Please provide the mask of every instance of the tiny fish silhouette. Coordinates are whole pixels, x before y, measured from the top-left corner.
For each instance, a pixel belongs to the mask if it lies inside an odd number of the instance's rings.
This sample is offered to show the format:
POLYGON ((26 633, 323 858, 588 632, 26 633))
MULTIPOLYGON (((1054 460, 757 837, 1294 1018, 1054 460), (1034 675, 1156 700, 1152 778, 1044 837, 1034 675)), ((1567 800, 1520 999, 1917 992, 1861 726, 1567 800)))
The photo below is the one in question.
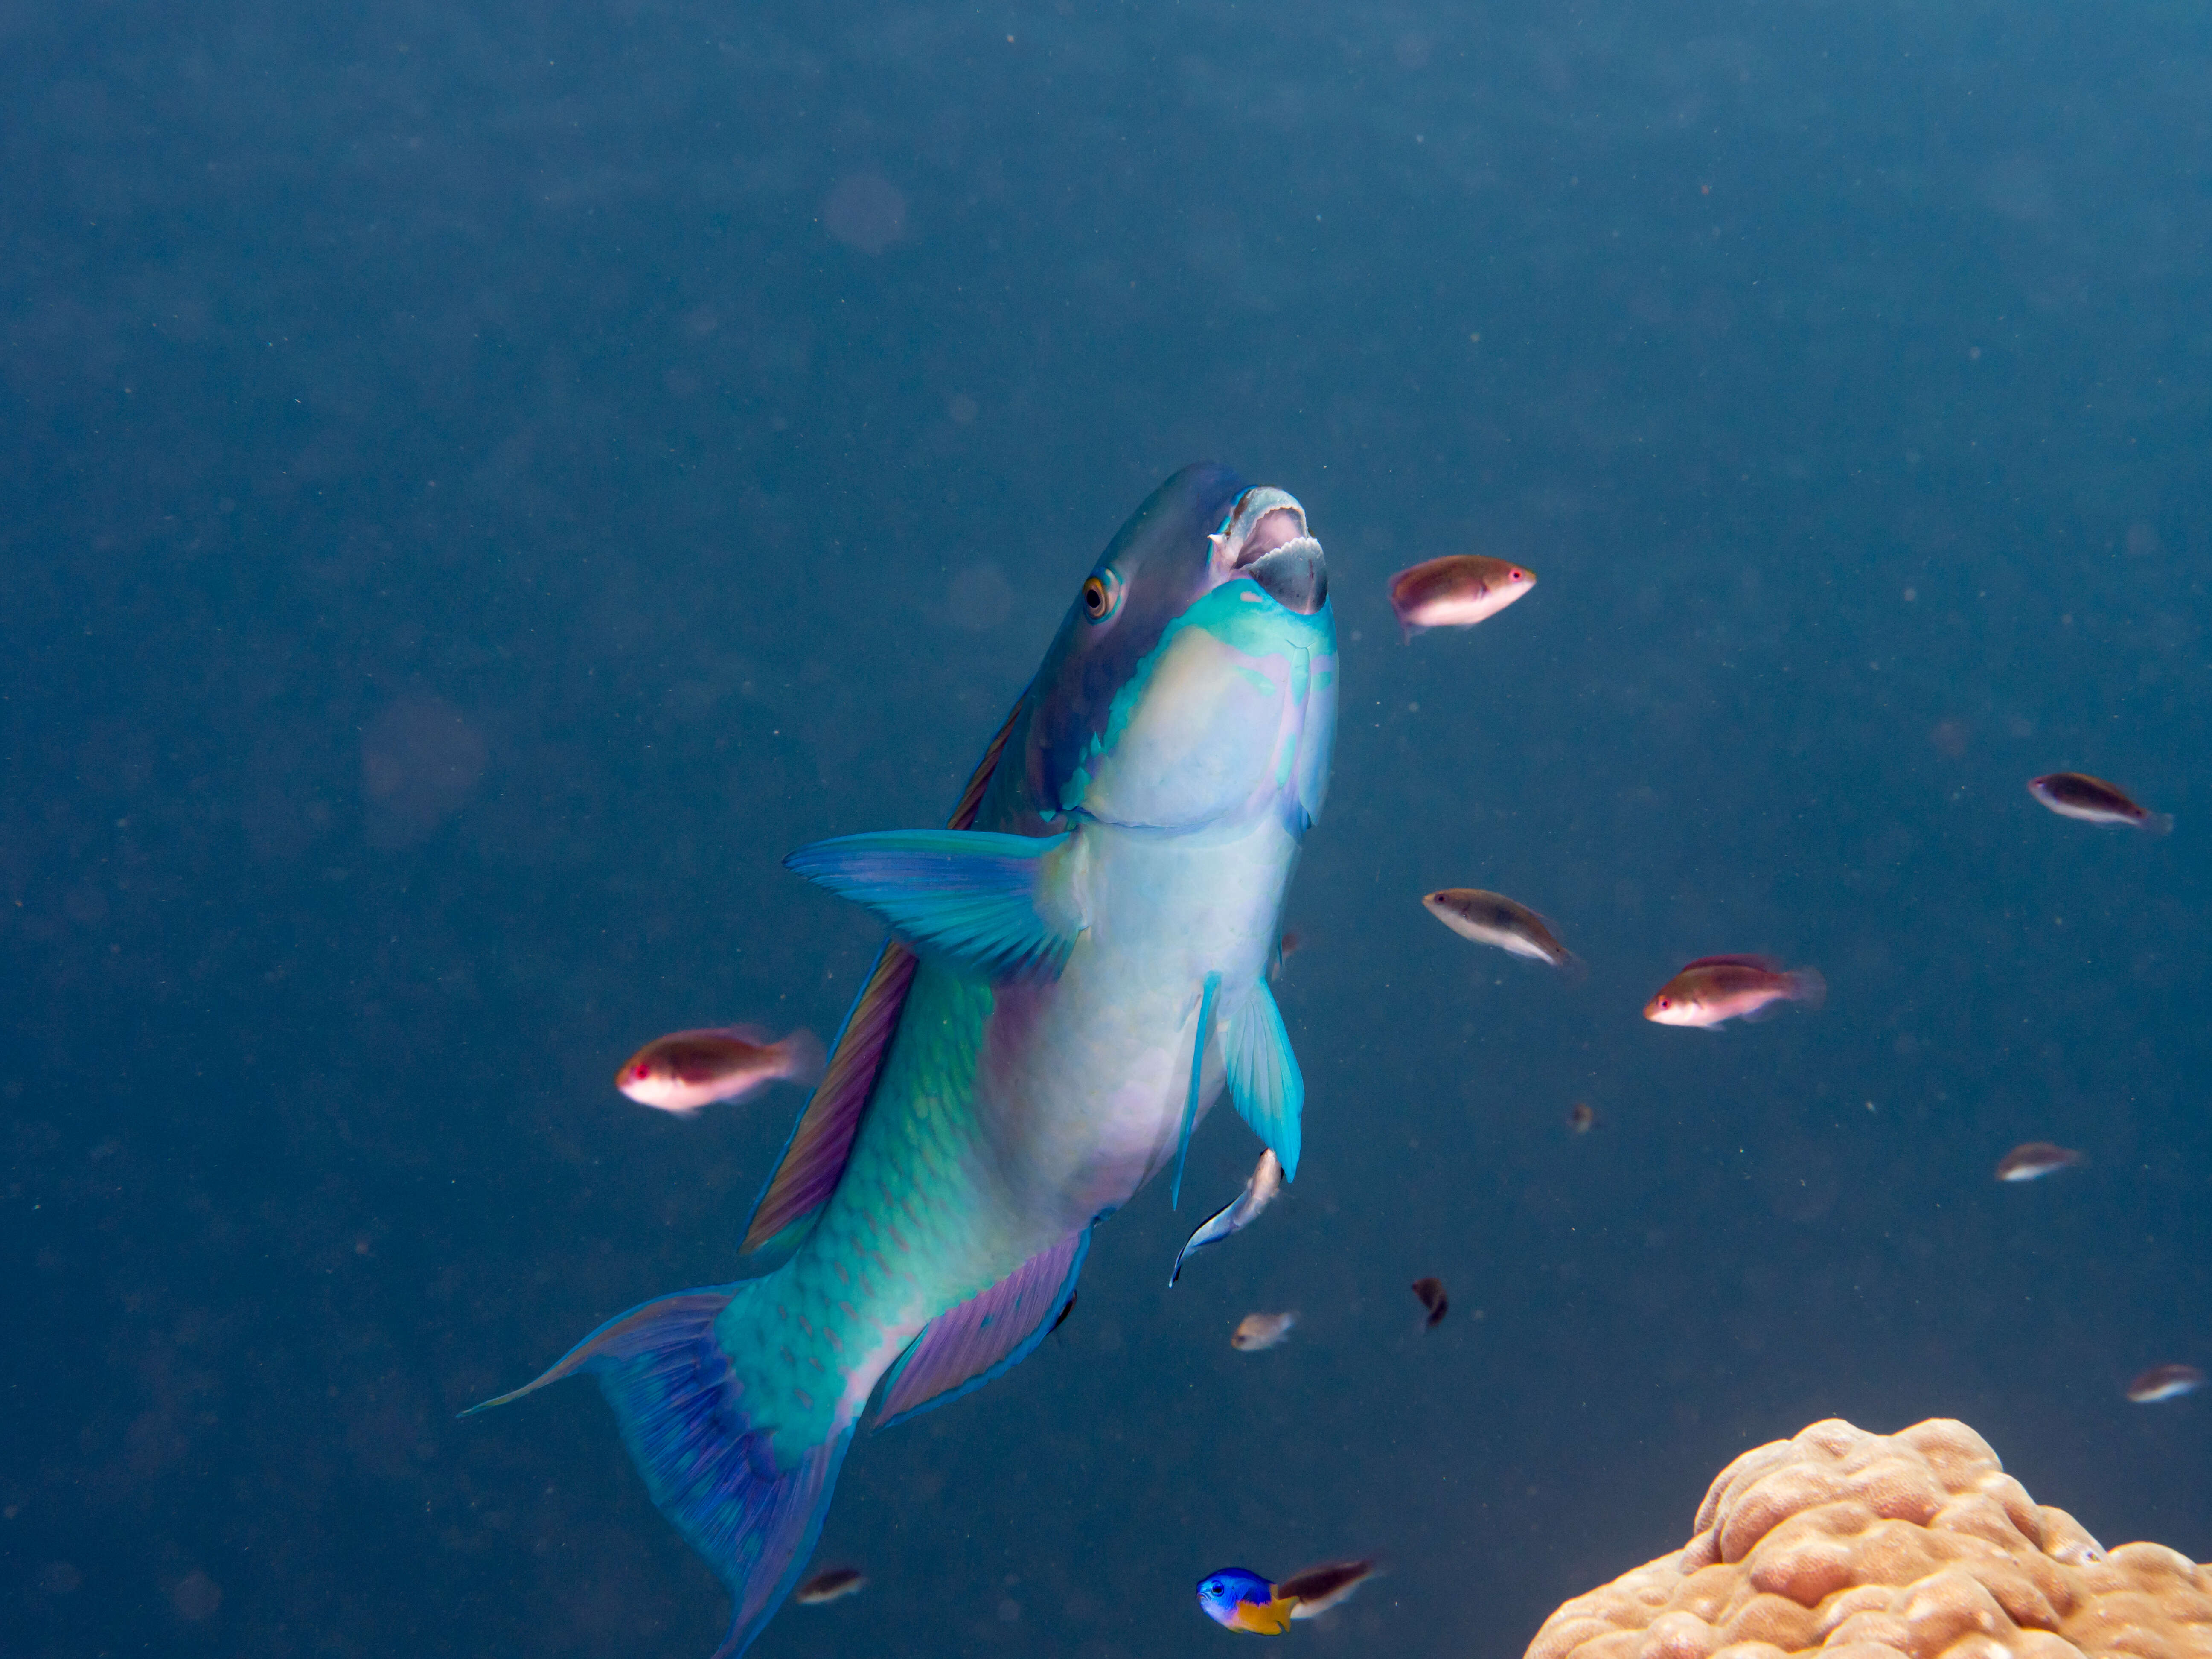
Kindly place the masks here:
POLYGON ((1482 890, 1448 889, 1428 893, 1421 901, 1425 908, 1449 928, 1465 938, 1569 972, 1580 968, 1577 959, 1561 944, 1546 918, 1507 896, 1482 890))
POLYGON ((1771 957, 1749 955, 1729 955, 1703 957, 1688 963, 1656 993, 1643 1010, 1645 1019, 1665 1025, 1716 1030, 1735 1018, 1753 1022, 1766 1018, 1781 1002, 1797 1001, 1816 1008, 1826 1000, 1826 981, 1817 970, 1808 968, 1786 971, 1771 957))
POLYGON ((825 1570, 811 1577, 793 1592, 793 1598, 799 1605, 820 1605, 858 1593, 866 1586, 868 1580, 863 1573, 848 1566, 825 1570))
POLYGON ((1439 1279, 1431 1276, 1420 1279, 1413 1282, 1411 1288, 1426 1310, 1425 1329, 1433 1329, 1445 1316, 1449 1308, 1449 1299, 1444 1285, 1439 1279))
POLYGON ((2172 815, 2148 811, 2116 786, 2102 780, 2078 773, 2055 773, 2031 780, 2027 786, 2031 794, 2054 813, 2080 821, 2101 824, 2126 824, 2157 836, 2169 833, 2173 824, 2172 815))
POLYGON ((1231 1337, 1231 1347, 1240 1352, 1261 1352, 1278 1345, 1285 1340, 1297 1321, 1297 1314, 1287 1312, 1248 1314, 1238 1324, 1231 1337))
POLYGON ((2128 1387, 2125 1397, 2133 1403, 2156 1403, 2180 1397, 2206 1386, 2206 1374, 2196 1367, 2183 1364, 2167 1364, 2152 1367, 2137 1376, 2128 1387))
POLYGON ((771 1081, 786 1080, 810 1085, 820 1078, 823 1066, 823 1048, 811 1032, 801 1030, 775 1042, 757 1026, 733 1026, 678 1032, 655 1039, 635 1054, 616 1075, 617 1089, 639 1104, 685 1115, 712 1103, 740 1100, 771 1081))
POLYGON ((1405 638, 1431 627, 1473 627, 1526 595, 1536 583, 1534 574, 1510 562, 1480 556, 1461 555, 1426 561, 1395 574, 1389 582, 1389 599, 1405 638))
POLYGON ((1567 1115, 1567 1121, 1571 1132, 1577 1135, 1587 1134, 1594 1126, 1596 1120, 1596 1113, 1588 1103, 1577 1102, 1571 1108, 1567 1115))
POLYGON ((2069 1167, 2078 1166, 2086 1161, 2083 1154, 2048 1142, 2022 1143, 2006 1154, 1996 1166, 1995 1178, 2001 1182, 2017 1182, 2036 1179, 2069 1167))

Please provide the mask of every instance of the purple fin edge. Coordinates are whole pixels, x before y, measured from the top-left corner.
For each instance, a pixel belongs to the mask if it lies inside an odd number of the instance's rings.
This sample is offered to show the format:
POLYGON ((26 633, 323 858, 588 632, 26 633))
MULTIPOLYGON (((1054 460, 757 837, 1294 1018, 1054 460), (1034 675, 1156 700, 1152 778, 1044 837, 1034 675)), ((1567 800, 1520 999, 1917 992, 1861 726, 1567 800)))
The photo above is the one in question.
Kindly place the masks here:
POLYGON ((885 1385, 875 1427, 884 1430, 983 1385, 1017 1365, 1037 1347, 1071 1297, 1087 1251, 1091 1231, 1088 1226, 1030 1258, 997 1284, 932 1320, 897 1364, 885 1385))

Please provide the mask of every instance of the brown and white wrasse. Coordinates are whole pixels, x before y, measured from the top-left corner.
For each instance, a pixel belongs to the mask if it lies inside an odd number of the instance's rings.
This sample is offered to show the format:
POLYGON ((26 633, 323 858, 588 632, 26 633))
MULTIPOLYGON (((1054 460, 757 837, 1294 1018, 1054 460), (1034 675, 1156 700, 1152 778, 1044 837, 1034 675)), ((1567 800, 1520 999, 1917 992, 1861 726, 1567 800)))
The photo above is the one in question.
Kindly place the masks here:
POLYGON ((1736 1018, 1753 1022, 1767 1017, 1783 1001, 1797 1001, 1816 1008, 1825 1000, 1826 987, 1822 975, 1811 968, 1784 971, 1774 959, 1748 954, 1702 957, 1686 965, 1652 997, 1643 1011, 1646 1019, 1661 1024, 1711 1030, 1736 1018))
POLYGON ((1390 602, 1406 637, 1428 628, 1473 626, 1496 614, 1527 593, 1536 583, 1533 573, 1510 562, 1480 556, 1461 554, 1427 561, 1397 573, 1389 582, 1390 602))
POLYGON ((2127 1387, 2126 1398, 2132 1403, 2155 1403, 2178 1398, 2203 1388, 2208 1381, 2204 1372, 2194 1366, 2182 1364, 2166 1364, 2152 1367, 2141 1374, 2127 1387))
POLYGON ((2014 1147, 1996 1164, 1994 1178, 2002 1182, 2017 1182, 2036 1179, 2066 1168, 2077 1166, 2086 1162, 2083 1153, 2045 1142, 2028 1142, 2014 1147))
POLYGON ((801 1605, 821 1605, 855 1594, 866 1588, 868 1579, 860 1571, 848 1566, 823 1571, 811 1577, 793 1592, 793 1601, 801 1605))
POLYGON ((825 1060, 822 1045, 811 1031, 799 1030, 776 1042, 757 1026, 733 1026, 672 1033, 649 1042, 624 1064, 615 1079, 618 1091, 636 1103, 683 1115, 716 1102, 735 1101, 775 1080, 810 1085, 820 1078, 825 1060))
POLYGON ((1307 1620, 1317 1617, 1347 1600, 1358 1587, 1379 1571, 1376 1562, 1370 1559, 1326 1563, 1310 1567, 1276 1584, 1276 1597, 1295 1599, 1290 1615, 1294 1620, 1307 1620))
POLYGON ((1484 890, 1448 889, 1428 893, 1421 901, 1427 909, 1452 931, 1473 941, 1491 945, 1571 974, 1580 971, 1580 961, 1561 944, 1546 918, 1507 896, 1484 890))
POLYGON ((1297 1314, 1293 1312, 1249 1313, 1238 1324, 1231 1336, 1231 1346, 1241 1352, 1258 1352, 1271 1348, 1285 1340, 1297 1322, 1297 1314))
POLYGON ((2156 836, 2169 833, 2174 823, 2170 814, 2152 812, 2139 805, 2115 785, 2083 774, 2056 773, 2032 779, 2027 786, 2030 793, 2055 814, 2092 823, 2130 825, 2156 836))

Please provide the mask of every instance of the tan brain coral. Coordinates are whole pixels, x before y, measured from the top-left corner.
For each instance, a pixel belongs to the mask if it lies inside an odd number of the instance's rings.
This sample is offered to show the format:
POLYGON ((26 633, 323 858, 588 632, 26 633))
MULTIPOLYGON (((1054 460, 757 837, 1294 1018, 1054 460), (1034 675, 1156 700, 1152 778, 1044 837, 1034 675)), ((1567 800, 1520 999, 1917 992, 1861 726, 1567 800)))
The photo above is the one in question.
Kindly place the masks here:
POLYGON ((2067 1513, 2034 1503, 1979 1437, 1959 1421, 1936 1419, 1886 1437, 1831 1419, 1740 1456, 1711 1485, 1686 1547, 1560 1607, 1537 1632, 1526 1659, 1777 1659, 1812 1654, 1841 1659, 2212 1659, 2212 1571, 2159 1545, 2136 1542, 2107 1553, 2067 1513))

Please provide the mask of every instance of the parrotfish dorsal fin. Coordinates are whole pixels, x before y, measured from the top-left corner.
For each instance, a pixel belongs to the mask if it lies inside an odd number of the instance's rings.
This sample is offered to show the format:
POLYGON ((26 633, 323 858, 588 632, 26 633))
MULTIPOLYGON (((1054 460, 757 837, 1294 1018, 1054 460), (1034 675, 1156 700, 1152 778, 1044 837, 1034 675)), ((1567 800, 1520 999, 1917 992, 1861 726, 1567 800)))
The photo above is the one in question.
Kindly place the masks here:
POLYGON ((1285 1180, 1294 1180, 1301 1148, 1301 1124, 1304 1085, 1280 1012, 1265 981, 1256 982, 1230 1018, 1224 1050, 1229 1089, 1238 1112, 1263 1142, 1276 1153, 1285 1180))
MULTIPOLYGON (((895 940, 886 943, 839 1032, 825 1074, 803 1109, 774 1173, 757 1201, 742 1249, 754 1252, 816 1213, 841 1179, 855 1135, 896 1030, 917 963, 912 952, 895 940)), ((987 789, 1027 699, 1024 692, 996 733, 962 793, 947 827, 963 830, 972 826, 987 789)))
POLYGON ((1026 1358, 1049 1331, 1053 1320, 1072 1298, 1091 1233, 1088 1227, 1035 1255, 998 1284, 939 1316, 921 1332, 892 1372, 882 1398, 877 1427, 884 1428, 987 1382, 1026 1358))

